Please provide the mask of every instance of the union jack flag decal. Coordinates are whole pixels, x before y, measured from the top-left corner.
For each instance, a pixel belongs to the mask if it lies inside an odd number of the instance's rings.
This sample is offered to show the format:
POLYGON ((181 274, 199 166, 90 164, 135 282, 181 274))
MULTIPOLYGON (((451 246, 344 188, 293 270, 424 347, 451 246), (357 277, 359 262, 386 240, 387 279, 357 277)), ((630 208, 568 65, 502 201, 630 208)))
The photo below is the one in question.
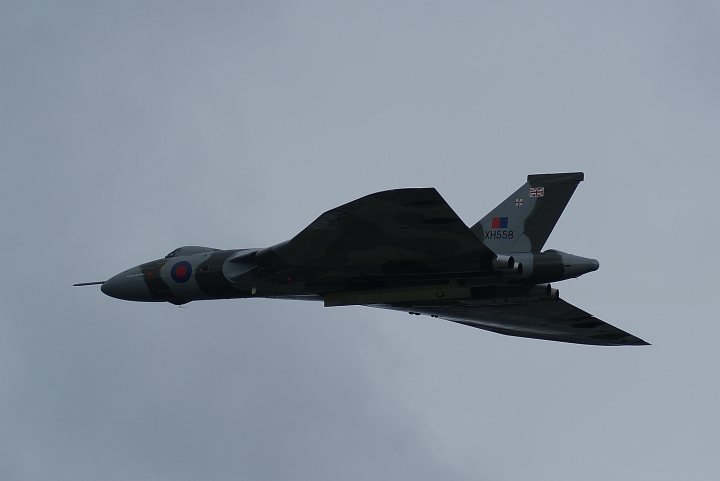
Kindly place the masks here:
POLYGON ((529 196, 537 198, 538 197, 544 197, 544 187, 531 187, 529 192, 529 196))

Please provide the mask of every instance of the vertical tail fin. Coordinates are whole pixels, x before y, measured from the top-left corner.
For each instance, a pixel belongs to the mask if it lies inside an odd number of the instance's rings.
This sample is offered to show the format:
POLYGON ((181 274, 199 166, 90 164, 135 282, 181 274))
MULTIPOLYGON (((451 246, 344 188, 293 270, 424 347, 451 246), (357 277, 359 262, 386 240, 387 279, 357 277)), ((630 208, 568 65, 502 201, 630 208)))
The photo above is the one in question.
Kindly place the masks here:
POLYGON ((583 172, 528 175, 526 183, 471 228, 474 234, 480 238, 486 246, 496 253, 529 252, 540 252, 579 183, 585 178, 583 172))

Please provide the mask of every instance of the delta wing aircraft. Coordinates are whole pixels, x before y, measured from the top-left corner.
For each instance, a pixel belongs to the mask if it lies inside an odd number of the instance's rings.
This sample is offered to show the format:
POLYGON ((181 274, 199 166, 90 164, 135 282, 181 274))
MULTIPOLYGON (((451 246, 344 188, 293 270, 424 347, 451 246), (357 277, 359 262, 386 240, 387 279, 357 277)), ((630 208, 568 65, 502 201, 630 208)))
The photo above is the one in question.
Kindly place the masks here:
POLYGON ((283 299, 318 300, 329 306, 363 305, 431 316, 507 335, 592 345, 647 345, 645 341, 603 321, 561 299, 550 283, 578 277, 599 268, 598 261, 555 250, 541 250, 583 176, 583 172, 529 175, 525 184, 469 229, 434 188, 409 188, 376 192, 325 212, 292 239, 269 247, 225 250, 196 246, 178 247, 165 257, 133 267, 105 281, 75 285, 100 284, 103 294, 130 301, 165 301, 180 305, 196 300, 261 297, 283 299))

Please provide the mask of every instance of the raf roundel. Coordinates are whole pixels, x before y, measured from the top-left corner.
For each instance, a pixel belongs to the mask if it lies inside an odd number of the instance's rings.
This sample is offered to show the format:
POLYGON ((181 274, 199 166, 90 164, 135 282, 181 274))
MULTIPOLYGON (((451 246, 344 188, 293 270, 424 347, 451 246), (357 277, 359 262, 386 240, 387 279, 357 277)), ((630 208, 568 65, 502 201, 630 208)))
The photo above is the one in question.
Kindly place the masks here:
POLYGON ((182 283, 186 282, 190 279, 192 272, 192 268, 191 264, 187 261, 180 261, 173 265, 170 273, 173 280, 178 283, 182 283))

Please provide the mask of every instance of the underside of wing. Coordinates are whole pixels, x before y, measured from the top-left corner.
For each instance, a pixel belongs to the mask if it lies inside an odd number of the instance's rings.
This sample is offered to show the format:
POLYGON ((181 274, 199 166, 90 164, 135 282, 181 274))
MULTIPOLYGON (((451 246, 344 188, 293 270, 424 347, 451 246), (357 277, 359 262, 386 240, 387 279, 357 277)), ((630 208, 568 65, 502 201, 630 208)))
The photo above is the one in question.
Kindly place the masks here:
POLYGON ((502 334, 523 337, 572 343, 611 346, 624 345, 648 345, 645 341, 609 324, 562 300, 535 300, 528 302, 490 302, 486 300, 464 299, 451 301, 434 301, 422 304, 395 304, 374 306, 428 315, 502 334))
POLYGON ((272 247, 272 252, 286 264, 316 270, 361 270, 363 274, 379 274, 431 272, 435 269, 488 267, 493 255, 456 214, 434 188, 412 188, 385 191, 372 194, 333 209, 323 214, 291 240, 272 247))

